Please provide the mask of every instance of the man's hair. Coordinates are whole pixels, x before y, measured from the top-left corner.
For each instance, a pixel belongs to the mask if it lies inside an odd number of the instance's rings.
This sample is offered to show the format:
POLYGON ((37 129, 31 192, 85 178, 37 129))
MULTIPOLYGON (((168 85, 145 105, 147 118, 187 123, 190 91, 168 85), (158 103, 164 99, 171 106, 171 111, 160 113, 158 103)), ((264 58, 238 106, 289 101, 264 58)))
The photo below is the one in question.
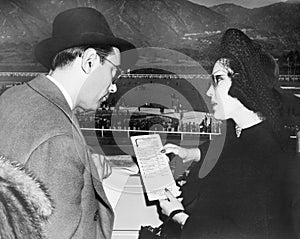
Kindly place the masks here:
POLYGON ((108 54, 112 52, 113 50, 111 46, 104 46, 100 48, 98 48, 91 46, 77 46, 79 47, 74 47, 63 50, 56 54, 53 59, 51 65, 51 70, 53 70, 57 68, 61 68, 70 65, 77 57, 81 57, 85 50, 89 48, 94 48, 97 52, 100 58, 100 62, 103 63, 106 56, 107 58, 108 54))

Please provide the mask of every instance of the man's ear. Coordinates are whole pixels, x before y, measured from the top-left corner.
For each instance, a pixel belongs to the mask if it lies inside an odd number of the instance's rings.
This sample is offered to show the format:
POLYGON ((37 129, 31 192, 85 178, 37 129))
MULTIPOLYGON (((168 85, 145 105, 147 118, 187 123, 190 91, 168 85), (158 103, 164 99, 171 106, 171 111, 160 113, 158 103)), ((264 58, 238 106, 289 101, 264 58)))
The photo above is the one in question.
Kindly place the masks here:
POLYGON ((83 54, 82 58, 81 67, 83 71, 87 74, 89 74, 92 70, 95 63, 97 59, 97 55, 96 50, 92 48, 88 48, 83 54))

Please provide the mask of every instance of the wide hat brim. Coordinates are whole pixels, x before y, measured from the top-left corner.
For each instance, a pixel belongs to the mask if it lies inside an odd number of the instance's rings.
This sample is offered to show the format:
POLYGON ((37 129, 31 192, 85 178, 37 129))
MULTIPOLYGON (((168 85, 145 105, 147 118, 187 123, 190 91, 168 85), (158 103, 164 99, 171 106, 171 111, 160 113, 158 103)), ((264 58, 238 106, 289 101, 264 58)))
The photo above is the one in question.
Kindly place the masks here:
POLYGON ((135 46, 131 43, 123 39, 117 37, 111 36, 106 36, 100 33, 90 32, 92 33, 83 33, 79 35, 73 36, 75 37, 69 36, 67 38, 63 37, 52 37, 44 40, 37 44, 34 51, 36 59, 40 63, 48 69, 50 69, 51 64, 52 60, 57 53, 61 51, 72 47, 81 46, 99 47, 110 46, 115 47, 119 49, 121 53, 121 67, 124 69, 128 69, 136 63, 138 57, 137 52, 135 46))

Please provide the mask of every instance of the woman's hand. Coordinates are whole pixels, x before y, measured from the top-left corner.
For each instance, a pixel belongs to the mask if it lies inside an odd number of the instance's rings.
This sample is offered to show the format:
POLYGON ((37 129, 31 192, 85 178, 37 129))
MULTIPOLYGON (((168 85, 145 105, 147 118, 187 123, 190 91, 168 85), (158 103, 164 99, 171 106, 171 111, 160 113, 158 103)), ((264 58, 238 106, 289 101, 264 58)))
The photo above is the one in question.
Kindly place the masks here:
MULTIPOLYGON (((168 216, 174 211, 177 210, 184 210, 184 208, 181 202, 167 189, 165 189, 165 194, 167 197, 167 199, 161 200, 159 200, 159 203, 162 210, 162 213, 168 216)), ((183 212, 179 212, 181 213, 177 213, 172 219, 178 223, 182 225, 184 225, 185 222, 189 216, 185 213, 183 212)))
POLYGON ((199 161, 201 157, 201 154, 200 149, 196 148, 189 148, 191 149, 181 147, 173 144, 168 143, 170 144, 167 144, 162 148, 161 152, 166 154, 173 153, 181 158, 182 158, 183 162, 184 163, 192 161, 199 161))

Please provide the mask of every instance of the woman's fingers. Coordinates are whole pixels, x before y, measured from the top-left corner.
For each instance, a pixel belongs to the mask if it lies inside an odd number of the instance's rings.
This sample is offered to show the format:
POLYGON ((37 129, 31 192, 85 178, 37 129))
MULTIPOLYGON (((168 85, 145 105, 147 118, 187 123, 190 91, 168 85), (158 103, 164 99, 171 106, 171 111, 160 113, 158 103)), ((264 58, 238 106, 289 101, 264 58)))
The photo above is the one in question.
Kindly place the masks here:
POLYGON ((172 144, 166 144, 161 150, 160 152, 163 153, 167 154, 171 153, 175 153, 173 154, 177 155, 179 154, 179 151, 180 147, 176 145, 172 144))
POLYGON ((177 200, 177 199, 166 187, 165 189, 165 194, 170 202, 171 201, 177 200))

